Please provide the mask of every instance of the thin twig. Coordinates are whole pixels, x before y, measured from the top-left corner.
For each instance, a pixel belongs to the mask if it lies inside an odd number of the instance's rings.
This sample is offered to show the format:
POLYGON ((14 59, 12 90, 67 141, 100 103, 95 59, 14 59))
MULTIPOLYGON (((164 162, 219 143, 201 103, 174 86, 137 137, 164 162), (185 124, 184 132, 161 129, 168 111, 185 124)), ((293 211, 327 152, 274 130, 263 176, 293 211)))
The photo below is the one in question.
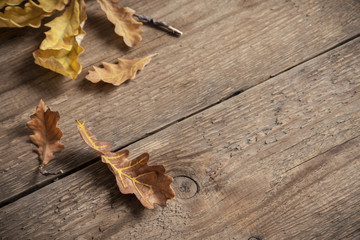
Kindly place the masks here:
POLYGON ((162 21, 157 21, 156 19, 148 17, 149 16, 143 15, 134 14, 133 16, 135 16, 140 22, 152 25, 171 34, 176 36, 179 37, 183 34, 181 31, 173 27, 168 25, 166 22, 162 21))
POLYGON ((52 175, 56 175, 63 174, 63 170, 59 170, 58 172, 50 172, 44 169, 44 165, 40 165, 39 170, 40 173, 45 176, 52 175))

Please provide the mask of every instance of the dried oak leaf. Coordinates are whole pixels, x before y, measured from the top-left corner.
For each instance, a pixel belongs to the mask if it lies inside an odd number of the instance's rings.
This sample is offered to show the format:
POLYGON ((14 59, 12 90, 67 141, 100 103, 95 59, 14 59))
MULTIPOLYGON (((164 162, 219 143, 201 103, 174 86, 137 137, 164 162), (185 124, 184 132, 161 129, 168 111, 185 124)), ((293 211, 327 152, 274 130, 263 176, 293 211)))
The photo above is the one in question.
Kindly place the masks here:
POLYGON ((70 5, 63 14, 45 25, 51 28, 50 30, 45 33, 46 37, 41 44, 39 49, 33 52, 35 63, 43 67, 73 79, 75 79, 80 72, 82 68, 78 61, 79 55, 84 49, 79 45, 82 38, 85 33, 82 28, 83 25, 86 19, 85 6, 85 2, 82 0, 72 0, 70 5))
POLYGON ((110 64, 105 62, 101 62, 104 67, 105 68, 101 68, 94 66, 94 71, 89 71, 89 73, 85 78, 92 82, 96 83, 102 80, 102 81, 113 84, 113 85, 117 86, 130 79, 135 79, 137 71, 142 70, 151 60, 156 54, 141 58, 135 58, 131 60, 118 58, 118 64, 110 64))
POLYGON ((0 27, 23 27, 28 26, 36 28, 40 27, 41 23, 41 20, 45 17, 51 16, 56 10, 63 10, 68 2, 70 0, 55 0, 50 2, 47 0, 38 0, 37 3, 35 1, 31 0, 25 3, 23 7, 16 5, 22 4, 23 0, 6 0, 0 2, 0 9, 5 7, 4 12, 0 13, 0 27))
POLYGON ((135 12, 133 9, 126 7, 120 7, 118 4, 120 0, 96 0, 100 5, 102 10, 106 13, 108 20, 115 25, 115 33, 122 37, 126 45, 130 47, 133 47, 138 45, 142 39, 141 34, 143 34, 143 30, 139 27, 143 24, 137 21, 132 17, 135 12))
POLYGON ((107 164, 109 168, 113 173, 115 175, 118 187, 123 194, 129 194, 134 193, 138 199, 139 199, 143 206, 149 209, 153 209, 155 204, 165 206, 167 200, 171 199, 176 195, 170 184, 174 181, 172 177, 165 175, 165 168, 161 165, 151 166, 147 165, 149 158, 148 153, 145 153, 132 160, 128 160, 129 150, 123 150, 119 152, 109 152, 110 144, 98 141, 94 135, 86 128, 84 124, 77 121, 80 134, 86 143, 91 147, 102 154, 102 161, 107 164))
POLYGON ((60 118, 59 113, 51 111, 48 107, 47 111, 43 100, 40 100, 39 104, 36 108, 36 112, 30 116, 31 120, 27 123, 27 127, 33 130, 34 134, 29 136, 31 141, 38 146, 35 150, 38 152, 42 167, 47 165, 54 157, 54 153, 62 151, 64 149, 64 145, 60 141, 62 134, 61 129, 57 128, 57 124, 60 118))
POLYGON ((115 175, 118 187, 123 194, 129 194, 134 193, 140 201, 142 205, 149 209, 153 209, 155 204, 166 206, 166 201, 173 198, 176 195, 170 185, 173 181, 172 177, 164 175, 165 169, 162 165, 150 166, 147 165, 149 158, 148 153, 145 153, 132 160, 127 159, 130 151, 126 150, 114 153, 107 153, 106 155, 102 155, 102 161, 107 164, 109 168, 113 173, 115 175))

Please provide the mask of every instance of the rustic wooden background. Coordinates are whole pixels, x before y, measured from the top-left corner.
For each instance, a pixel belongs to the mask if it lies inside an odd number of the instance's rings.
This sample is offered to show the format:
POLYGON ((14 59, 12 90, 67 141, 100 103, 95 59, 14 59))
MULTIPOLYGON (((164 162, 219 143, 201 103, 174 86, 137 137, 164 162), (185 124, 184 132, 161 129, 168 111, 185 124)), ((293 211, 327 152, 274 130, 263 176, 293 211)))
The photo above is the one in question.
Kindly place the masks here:
POLYGON ((85 26, 86 36, 82 43, 85 51, 79 59, 84 69, 76 80, 71 80, 35 65, 32 55, 42 41, 46 28, 0 29, 0 99, 2 103, 0 110, 1 123, 0 130, 0 238, 5 239, 319 239, 360 239, 360 8, 360 0, 238 0, 216 1, 165 0, 121 1, 122 5, 131 7, 139 13, 164 20, 183 31, 184 35, 178 38, 146 26, 141 45, 131 49, 124 46, 96 2, 89 0, 87 4, 88 21, 85 26), (129 148, 132 157, 149 151, 151 164, 163 164, 174 179, 173 187, 177 195, 165 208, 157 207, 153 210, 144 209, 133 195, 123 195, 118 191, 114 177, 94 152, 80 139, 74 119, 86 121, 87 125, 98 138, 114 143, 114 150, 129 148), (37 156, 27 136, 32 133, 25 126, 41 97, 51 109, 61 112, 60 124, 66 149, 48 166, 49 170, 63 169, 65 173, 59 177, 39 175, 37 156), (91 66, 100 65, 102 61, 115 62, 118 57, 141 57, 155 52, 160 53, 134 80, 118 87, 102 83, 93 85, 84 78, 91 66))

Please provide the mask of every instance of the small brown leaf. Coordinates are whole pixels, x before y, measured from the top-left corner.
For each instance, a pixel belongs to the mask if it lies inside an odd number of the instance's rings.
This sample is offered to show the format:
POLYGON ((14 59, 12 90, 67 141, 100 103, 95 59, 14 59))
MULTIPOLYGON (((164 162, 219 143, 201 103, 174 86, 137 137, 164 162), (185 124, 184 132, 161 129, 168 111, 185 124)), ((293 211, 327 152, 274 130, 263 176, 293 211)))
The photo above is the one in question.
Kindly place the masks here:
POLYGON ((141 70, 151 61, 152 57, 156 56, 158 54, 154 54, 143 58, 135 58, 131 60, 118 58, 118 64, 111 64, 104 62, 102 63, 105 68, 101 68, 94 66, 94 71, 89 71, 89 73, 85 78, 92 82, 95 83, 102 81, 113 84, 113 85, 118 86, 127 80, 135 78, 137 71, 141 70))
POLYGON ((171 199, 176 195, 170 184, 174 181, 172 177, 164 175, 165 169, 162 165, 150 166, 147 165, 149 158, 148 152, 143 154, 133 160, 128 160, 129 150, 123 150, 119 152, 110 152, 110 143, 99 142, 93 134, 87 129, 83 123, 76 121, 79 124, 78 129, 82 137, 87 144, 94 149, 103 154, 102 157, 102 161, 107 164, 109 168, 114 174, 116 178, 118 187, 123 194, 129 194, 134 193, 140 201, 146 208, 153 209, 155 204, 165 206, 167 200, 171 199))
POLYGON ((137 21, 132 17, 135 12, 133 9, 126 7, 120 7, 118 4, 120 0, 97 0, 100 5, 102 10, 106 13, 108 20, 115 25, 115 33, 122 37, 126 45, 130 47, 133 47, 138 45, 142 39, 141 34, 143 34, 143 30, 139 29, 142 23, 137 21))
POLYGON ((164 175, 165 169, 162 165, 150 166, 147 165, 149 158, 149 154, 145 153, 132 160, 127 159, 129 152, 127 149, 116 153, 107 153, 106 155, 102 155, 102 161, 107 164, 109 168, 115 175, 118 187, 123 194, 129 194, 134 193, 140 201, 142 205, 149 209, 153 209, 155 204, 166 206, 166 201, 173 198, 176 194, 170 185, 173 181, 172 177, 164 175))
POLYGON ((51 111, 48 107, 47 111, 44 103, 41 99, 39 104, 36 108, 36 112, 30 116, 31 120, 27 123, 27 127, 33 130, 34 134, 29 136, 31 141, 39 147, 35 149, 38 153, 41 161, 41 166, 46 166, 54 157, 54 153, 62 151, 64 149, 64 145, 60 141, 62 134, 61 130, 56 126, 60 118, 59 113, 51 111))

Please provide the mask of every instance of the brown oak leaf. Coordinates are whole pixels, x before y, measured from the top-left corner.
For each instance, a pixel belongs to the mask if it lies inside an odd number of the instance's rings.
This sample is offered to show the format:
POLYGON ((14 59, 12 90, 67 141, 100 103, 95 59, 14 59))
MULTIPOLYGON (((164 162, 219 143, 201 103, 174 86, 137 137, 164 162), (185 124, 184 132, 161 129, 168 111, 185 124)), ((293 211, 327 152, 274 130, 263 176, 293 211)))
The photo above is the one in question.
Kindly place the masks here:
POLYGON ((76 121, 78 125, 78 130, 82 138, 90 147, 94 149, 101 154, 105 154, 109 152, 110 152, 111 144, 107 142, 100 142, 85 126, 84 122, 82 122, 82 123, 77 120, 76 121))
POLYGON ((114 153, 107 153, 106 155, 102 155, 102 161, 107 164, 109 168, 113 173, 115 175, 118 187, 123 194, 129 194, 134 193, 140 201, 142 205, 149 209, 153 209, 155 204, 166 206, 166 201, 173 198, 176 195, 170 185, 173 181, 172 177, 164 175, 165 169, 162 165, 150 166, 147 165, 149 158, 149 154, 145 153, 132 160, 127 159, 130 151, 126 150, 114 153))
POLYGON ((115 33, 122 37, 126 45, 130 47, 133 47, 138 45, 142 39, 141 34, 143 34, 143 30, 139 27, 143 24, 137 21, 132 17, 135 12, 133 9, 126 7, 121 7, 117 4, 119 4, 119 0, 97 0, 100 5, 102 10, 106 13, 108 20, 115 25, 115 33))
POLYGON ((130 60, 118 58, 118 64, 110 64, 105 62, 101 62, 104 67, 105 68, 101 68, 94 66, 94 71, 89 71, 89 73, 85 78, 92 82, 95 83, 102 81, 113 84, 113 85, 118 86, 123 83, 127 80, 131 80, 135 78, 138 71, 143 69, 150 62, 153 57, 158 54, 154 54, 143 58, 135 58, 130 60))
MULTIPOLYGON (((30 116, 31 120, 26 124, 28 128, 32 129, 34 134, 30 136, 31 142, 38 146, 35 150, 38 152, 41 162, 40 171, 45 166, 55 157, 54 153, 62 151, 64 149, 64 145, 60 141, 62 134, 61 129, 57 128, 57 124, 60 118, 59 112, 54 112, 49 109, 50 108, 46 109, 45 104, 41 99, 39 104, 36 108, 36 112, 30 116)), ((46 175, 53 174, 48 172, 44 171, 42 173, 46 175)))
POLYGON ((79 124, 78 129, 81 136, 88 145, 102 154, 102 161, 107 164, 109 168, 113 173, 115 175, 118 187, 123 194, 129 194, 134 193, 138 199, 139 199, 143 206, 149 209, 153 209, 155 204, 165 206, 167 200, 171 199, 176 195, 170 185, 173 181, 172 177, 165 175, 165 168, 161 165, 151 166, 147 165, 149 158, 149 154, 145 153, 132 160, 128 160, 129 150, 124 150, 117 152, 109 152, 110 144, 98 141, 94 135, 87 129, 83 123, 76 121, 79 124))

